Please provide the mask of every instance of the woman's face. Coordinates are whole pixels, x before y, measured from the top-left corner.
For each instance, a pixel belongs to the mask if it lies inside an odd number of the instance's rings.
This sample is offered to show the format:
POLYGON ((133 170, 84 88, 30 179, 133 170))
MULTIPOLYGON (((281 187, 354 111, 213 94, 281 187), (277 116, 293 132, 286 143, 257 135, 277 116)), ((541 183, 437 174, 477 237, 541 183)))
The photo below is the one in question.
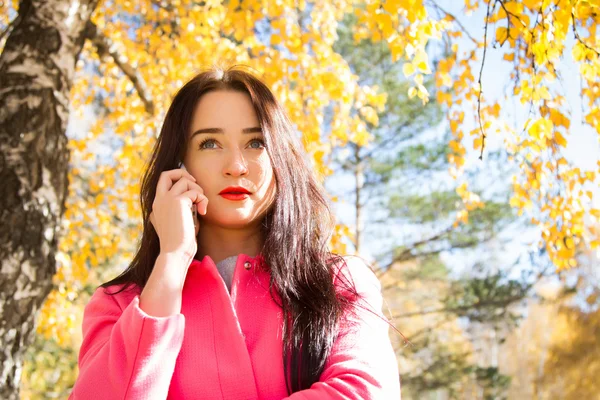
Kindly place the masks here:
POLYGON ((225 227, 238 228, 261 219, 273 203, 275 197, 276 187, 272 166, 266 149, 263 135, 249 95, 241 92, 220 90, 204 94, 196 106, 188 136, 188 144, 184 162, 186 168, 196 179, 209 201, 206 215, 199 216, 200 220, 225 227), (228 199, 219 193, 229 186, 238 186, 246 189, 251 193, 242 200, 228 199))

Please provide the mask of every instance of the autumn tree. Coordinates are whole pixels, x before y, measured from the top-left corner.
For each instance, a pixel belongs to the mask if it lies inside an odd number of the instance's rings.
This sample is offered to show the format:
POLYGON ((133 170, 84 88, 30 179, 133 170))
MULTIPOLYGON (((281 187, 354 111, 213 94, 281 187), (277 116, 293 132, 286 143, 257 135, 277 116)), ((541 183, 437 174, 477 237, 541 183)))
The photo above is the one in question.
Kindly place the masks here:
MULTIPOLYGON (((20 2, 18 15, 10 22, 10 31, 0 53, 0 148, 0 219, 2 223, 0 243, 0 257, 2 265, 0 276, 0 340, 2 350, 0 357, 0 399, 17 399, 23 354, 30 342, 34 331, 35 317, 52 288, 52 278, 56 271, 56 259, 69 183, 68 178, 69 151, 65 134, 67 123, 76 62, 84 44, 86 25, 98 2, 84 0, 72 6, 69 1, 37 2, 24 0, 20 2)), ((9 5, 2 3, 3 37, 9 24, 7 20, 9 5)))
POLYGON ((578 259, 580 268, 559 273, 558 277, 542 280, 526 304, 526 317, 517 329, 510 334, 500 348, 501 359, 500 366, 503 372, 514 377, 508 392, 509 398, 566 399, 580 399, 595 398, 600 389, 597 378, 600 366, 598 359, 598 332, 600 328, 600 287, 598 278, 600 274, 598 255, 580 248, 578 259))

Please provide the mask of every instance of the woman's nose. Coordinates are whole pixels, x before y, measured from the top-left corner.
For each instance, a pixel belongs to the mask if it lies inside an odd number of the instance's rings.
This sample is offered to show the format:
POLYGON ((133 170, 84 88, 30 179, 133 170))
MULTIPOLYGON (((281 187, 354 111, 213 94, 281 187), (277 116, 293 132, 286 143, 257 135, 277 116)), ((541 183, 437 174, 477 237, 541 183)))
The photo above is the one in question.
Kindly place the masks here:
POLYGON ((223 171, 225 175, 232 175, 236 176, 248 174, 248 169, 247 164, 245 160, 241 151, 239 150, 233 150, 227 158, 223 171))

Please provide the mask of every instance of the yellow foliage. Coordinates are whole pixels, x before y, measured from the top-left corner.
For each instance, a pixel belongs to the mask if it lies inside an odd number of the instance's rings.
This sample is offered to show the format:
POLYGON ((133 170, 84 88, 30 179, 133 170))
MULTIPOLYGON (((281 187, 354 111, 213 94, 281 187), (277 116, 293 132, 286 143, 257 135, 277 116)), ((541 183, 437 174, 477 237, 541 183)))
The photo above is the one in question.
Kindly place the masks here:
MULTIPOLYGON (((600 362, 598 358, 597 333, 600 326, 600 311, 591 312, 587 313, 575 308, 563 307, 558 314, 556 322, 552 330, 548 345, 549 353, 543 366, 542 385, 546 387, 546 391, 550 393, 560 393, 560 397, 564 399, 574 399, 594 398, 600 390, 600 385, 597 377, 600 372, 600 362)), ((588 301, 593 301, 593 297, 588 297, 588 301)))
MULTIPOLYGON (((544 233, 542 238, 553 261, 558 268, 569 268, 576 264, 572 252, 565 249, 557 250, 556 242, 570 237, 586 246, 598 241, 598 233, 591 230, 585 215, 593 215, 591 210, 592 200, 582 188, 584 184, 598 185, 594 171, 578 171, 562 155, 572 137, 570 116, 563 92, 557 92, 552 85, 556 82, 561 69, 561 59, 569 50, 578 65, 582 82, 581 96, 589 105, 584 111, 585 123, 600 134, 600 109, 596 106, 600 93, 600 87, 597 83, 600 66, 596 30, 600 22, 600 13, 590 12, 590 1, 574 2, 575 22, 571 15, 571 4, 564 0, 555 3, 540 0, 504 1, 494 9, 490 19, 491 38, 500 44, 506 43, 503 59, 510 62, 515 69, 510 82, 514 93, 523 104, 531 108, 531 119, 523 126, 512 129, 504 141, 508 152, 523 160, 513 186, 514 193, 509 202, 520 215, 527 212, 544 233), (576 39, 572 47, 568 47, 567 38, 572 31, 576 31, 576 39), (556 203, 555 198, 564 198, 564 202, 556 203)), ((470 109, 475 117, 469 121, 482 128, 488 137, 491 129, 502 117, 502 100, 490 101, 482 94, 474 68, 480 69, 482 60, 475 61, 478 54, 452 42, 450 55, 439 63, 435 81, 439 89, 449 87, 444 93, 451 93, 450 100, 445 94, 438 94, 435 99, 449 110, 447 116, 453 138, 449 142, 450 153, 447 158, 451 164, 449 172, 456 180, 463 174, 467 153, 463 152, 463 121, 458 121, 455 114, 456 109, 470 109)), ((480 129, 474 128, 469 131, 474 136, 472 150, 482 154, 487 144, 480 129)), ((462 29, 459 24, 446 26, 445 32, 451 39, 462 29)), ((484 47, 483 36, 471 37, 475 49, 484 47)), ((467 9, 481 2, 466 2, 467 9)), ((455 18, 445 18, 449 23, 455 18)))
POLYGON ((336 224, 334 232, 331 238, 329 244, 329 250, 338 254, 347 254, 347 244, 343 242, 344 238, 347 238, 354 241, 354 236, 350 228, 346 225, 340 224, 336 224))

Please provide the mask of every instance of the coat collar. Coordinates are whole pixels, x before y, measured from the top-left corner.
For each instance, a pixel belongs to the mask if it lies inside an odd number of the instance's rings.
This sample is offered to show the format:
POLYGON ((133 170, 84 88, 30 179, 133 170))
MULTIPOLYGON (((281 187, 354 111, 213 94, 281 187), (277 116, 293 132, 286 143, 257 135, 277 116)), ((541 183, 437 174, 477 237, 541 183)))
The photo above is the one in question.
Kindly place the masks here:
MULTIPOLYGON (((260 253, 253 257, 244 253, 239 253, 238 256, 237 262, 250 262, 253 268, 256 267, 262 267, 265 271, 267 270, 265 262, 264 256, 260 253)), ((211 265, 216 266, 216 264, 212 258, 208 254, 200 260, 195 258, 191 262, 189 268, 204 267, 211 265)))

